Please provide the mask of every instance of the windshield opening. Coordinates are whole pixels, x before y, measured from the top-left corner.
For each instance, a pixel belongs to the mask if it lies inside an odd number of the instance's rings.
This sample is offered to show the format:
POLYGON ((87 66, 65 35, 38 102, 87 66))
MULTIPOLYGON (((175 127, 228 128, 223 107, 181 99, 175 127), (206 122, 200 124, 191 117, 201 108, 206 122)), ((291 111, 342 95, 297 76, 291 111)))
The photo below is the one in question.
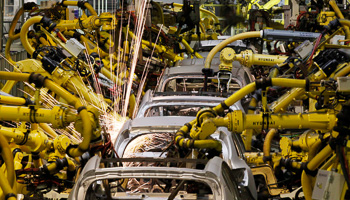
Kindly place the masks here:
MULTIPOLYGON (((178 78, 174 78, 167 80, 167 81, 164 88, 162 92, 198 92, 203 90, 204 84, 204 78, 200 77, 196 78, 188 77, 176 77, 178 78)), ((218 90, 218 79, 215 77, 208 77, 207 90, 209 92, 221 92, 219 91, 218 90)), ((229 84, 229 92, 232 93, 240 89, 241 88, 240 84, 235 80, 237 79, 231 79, 230 83, 229 84)), ((225 83, 225 81, 221 79, 221 84, 225 83)))
MULTIPOLYGON (((174 106, 169 105, 165 106, 154 106, 147 109, 145 113, 144 117, 166 116, 196 116, 197 112, 203 108, 205 108, 203 106, 185 105, 178 105, 174 106)), ((207 107, 209 106, 204 106, 207 107)))
MULTIPOLYGON (((149 117, 168 116, 190 116, 195 117, 196 115, 201 109, 210 107, 211 108, 215 106, 211 105, 205 105, 201 106, 195 105, 157 105, 159 106, 154 106, 150 107, 144 112, 144 116, 142 117, 149 117)), ((225 115, 226 114, 230 111, 232 111, 232 109, 230 109, 225 111, 225 115)))

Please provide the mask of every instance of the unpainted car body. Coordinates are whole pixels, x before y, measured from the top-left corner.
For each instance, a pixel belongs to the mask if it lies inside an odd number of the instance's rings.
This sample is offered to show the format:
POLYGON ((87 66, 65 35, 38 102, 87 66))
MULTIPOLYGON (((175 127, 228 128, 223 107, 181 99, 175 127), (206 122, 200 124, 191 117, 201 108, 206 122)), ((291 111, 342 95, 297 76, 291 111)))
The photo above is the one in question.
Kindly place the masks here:
MULTIPOLYGON (((142 117, 127 121, 122 129, 115 142, 116 151, 119 156, 123 157, 125 150, 130 142, 139 136, 146 134, 153 133, 175 133, 184 124, 194 119, 194 117, 184 116, 162 116, 158 117, 142 117)), ((246 163, 244 159, 244 148, 243 144, 239 135, 233 134, 225 128, 221 126, 211 137, 218 140, 222 143, 222 157, 225 162, 229 165, 231 169, 244 169, 241 185, 248 188, 253 197, 256 199, 257 197, 256 189, 254 179, 251 170, 246 163)))
MULTIPOLYGON (((204 169, 175 168, 171 167, 118 167, 100 168, 100 164, 104 161, 98 156, 94 156, 88 161, 71 192, 68 199, 70 200, 93 199, 108 199, 107 195, 105 193, 110 190, 100 190, 103 185, 103 181, 110 183, 118 179, 141 178, 154 179, 168 179, 190 181, 197 181, 200 183, 204 183, 210 187, 212 194, 197 198, 196 194, 185 193, 177 194, 174 199, 213 199, 230 200, 241 199, 243 195, 248 195, 239 191, 232 172, 224 161, 220 157, 215 157, 208 161, 204 169)), ((114 199, 141 199, 145 200, 150 199, 168 199, 170 193, 125 193, 115 192, 109 198, 114 199)))

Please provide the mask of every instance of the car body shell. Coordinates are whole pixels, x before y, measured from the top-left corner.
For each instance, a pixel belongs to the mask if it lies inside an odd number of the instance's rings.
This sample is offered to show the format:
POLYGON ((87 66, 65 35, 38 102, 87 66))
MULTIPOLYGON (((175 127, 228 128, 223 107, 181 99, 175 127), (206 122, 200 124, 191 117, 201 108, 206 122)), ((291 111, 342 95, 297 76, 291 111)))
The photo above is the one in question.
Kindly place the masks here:
MULTIPOLYGON (((88 189, 93 182, 109 179, 140 178, 148 178, 167 179, 170 177, 173 179, 182 180, 186 180, 202 182, 206 184, 211 188, 213 195, 213 199, 231 200, 238 199, 238 190, 235 189, 234 180, 226 178, 231 176, 224 173, 231 173, 224 169, 226 164, 220 157, 215 157, 208 161, 203 170, 186 168, 166 167, 118 167, 100 168, 101 158, 97 156, 93 156, 87 163, 81 173, 69 196, 68 200, 76 200, 85 199, 88 194, 88 189)), ((160 195, 150 193, 144 194, 133 194, 129 193, 119 198, 114 196, 113 199, 167 199, 169 194, 160 195)), ((174 199, 186 199, 178 196, 174 199)))
MULTIPOLYGON (((128 120, 124 125, 119 134, 115 142, 116 151, 118 155, 122 157, 127 146, 130 142, 138 136, 143 134, 152 133, 176 133, 176 131, 186 123, 196 118, 195 117, 185 116, 167 116, 145 117, 141 116, 132 120, 128 120)), ((213 138, 219 140, 222 144, 222 157, 225 162, 229 165, 231 169, 244 169, 244 176, 241 184, 248 188, 254 198, 257 197, 254 179, 251 170, 244 160, 244 148, 243 144, 239 135, 232 133, 225 127, 219 127, 215 133, 210 136, 213 138)), ((141 105, 150 106, 149 104, 145 103, 141 105)), ((240 108, 237 105, 233 108, 240 108)), ((141 106, 140 111, 144 110, 141 106)), ((169 98, 174 98, 172 97, 166 97, 169 98)))

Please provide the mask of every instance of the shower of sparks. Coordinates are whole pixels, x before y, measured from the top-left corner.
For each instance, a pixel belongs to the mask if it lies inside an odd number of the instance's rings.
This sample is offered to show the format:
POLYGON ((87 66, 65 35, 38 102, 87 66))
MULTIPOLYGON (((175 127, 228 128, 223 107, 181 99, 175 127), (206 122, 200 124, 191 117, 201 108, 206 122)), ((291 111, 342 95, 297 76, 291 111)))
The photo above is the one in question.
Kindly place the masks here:
MULTIPOLYGON (((92 73, 93 83, 89 82, 89 87, 93 86, 91 85, 92 83, 94 87, 100 104, 97 108, 98 108, 101 114, 100 117, 100 125, 104 127, 111 136, 111 141, 114 142, 117 136, 116 133, 118 133, 120 129, 124 123, 126 119, 127 118, 123 118, 116 112, 118 111, 114 109, 106 104, 103 97, 103 92, 100 84, 96 74, 95 73, 93 67, 93 63, 91 63, 90 59, 85 59, 89 61, 88 62, 87 65, 92 73)), ((90 57, 89 56, 87 52, 85 52, 85 53, 86 58, 90 57)), ((112 72, 112 80, 114 80, 114 76, 112 72)))
MULTIPOLYGON (((154 46, 151 53, 150 57, 148 57, 142 74, 141 79, 139 86, 138 92, 136 98, 136 102, 134 112, 132 115, 134 117, 138 108, 139 103, 140 103, 142 91, 143 91, 144 83, 145 85, 146 80, 149 70, 150 62, 153 56, 153 54, 155 50, 155 46, 154 46)), ((160 28, 156 39, 155 44, 157 44, 159 37, 160 34, 162 30, 163 27, 163 23, 160 28)))
MULTIPOLYGON (((136 66, 140 57, 140 51, 142 43, 142 39, 149 9, 146 9, 149 0, 136 0, 135 3, 136 12, 135 29, 133 30, 134 36, 128 34, 132 16, 134 12, 130 11, 127 19, 122 18, 125 11, 123 11, 124 5, 122 0, 121 10, 121 16, 118 22, 113 21, 112 27, 120 26, 119 35, 114 33, 119 29, 113 29, 110 33, 114 38, 110 38, 109 43, 109 54, 107 58, 107 62, 108 70, 111 75, 110 79, 114 84, 109 89, 113 104, 109 106, 104 99, 104 93, 98 78, 98 74, 95 74, 94 65, 89 58, 88 49, 92 48, 84 39, 82 43, 87 50, 84 52, 87 62, 83 64, 87 67, 92 74, 93 81, 86 84, 83 77, 79 76, 74 76, 70 78, 76 81, 70 81, 65 83, 66 87, 78 97, 83 105, 92 105, 100 111, 100 124, 111 136, 112 143, 114 143, 122 126, 127 119, 126 115, 128 110, 129 100, 131 94, 134 76, 136 66), (126 76, 128 70, 126 64, 129 59, 130 61, 128 76, 126 76), (128 20, 125 28, 123 20, 128 20), (124 34, 125 41, 122 40, 124 34), (114 45, 119 45, 113 49, 114 45), (123 84, 118 84, 119 81, 123 84), (127 48, 130 47, 128 52, 127 48)), ((75 110, 72 107, 59 101, 49 93, 48 89, 42 88, 40 91, 40 103, 44 108, 51 109, 56 105, 60 104, 75 110)), ((136 97, 136 102, 133 117, 137 111, 137 107, 140 101, 142 95, 142 91, 149 71, 149 66, 155 49, 154 45, 151 55, 147 60, 140 78, 140 82, 136 97)), ((55 133, 65 135, 71 139, 74 144, 79 144, 82 140, 81 134, 74 129, 73 123, 63 129, 54 129, 55 133)), ((36 88, 26 82, 26 90, 22 92, 32 99, 36 88)), ((0 54, 0 56, 10 64, 16 72, 20 72, 20 69, 4 56, 0 54)), ((103 57, 98 43, 96 43, 97 51, 101 59, 103 57)), ((162 28, 161 26, 154 44, 157 44, 162 28)), ((46 132, 47 135, 51 136, 46 132)))
POLYGON ((133 41, 131 45, 132 46, 133 46, 134 53, 133 53, 131 65, 130 70, 130 74, 126 92, 125 99, 124 107, 122 112, 122 116, 126 116, 128 104, 129 104, 129 100, 131 92, 133 80, 133 75, 135 71, 136 66, 140 48, 146 20, 148 9, 146 11, 146 6, 148 2, 148 0, 140 0, 142 1, 135 2, 137 8, 138 7, 137 13, 138 13, 137 19, 135 27, 136 27, 134 32, 136 33, 136 37, 133 41))

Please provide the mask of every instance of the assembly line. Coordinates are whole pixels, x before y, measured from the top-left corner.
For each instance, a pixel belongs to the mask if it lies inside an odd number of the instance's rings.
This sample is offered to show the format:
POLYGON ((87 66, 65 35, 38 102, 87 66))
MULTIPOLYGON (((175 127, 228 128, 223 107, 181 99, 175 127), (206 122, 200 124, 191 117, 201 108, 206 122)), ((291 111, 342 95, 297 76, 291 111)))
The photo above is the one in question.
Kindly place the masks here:
POLYGON ((94 2, 61 0, 44 7, 34 2, 26 2, 16 11, 6 36, 6 44, 1 56, 11 66, 11 70, 0 71, 0 130, 0 199, 9 200, 62 199, 227 199, 316 199, 350 199, 350 142, 350 14, 348 1, 298 1, 254 0, 238 1, 224 0, 214 1, 184 0, 180 3, 142 0, 108 2, 113 4, 112 12, 100 12, 94 2), (27 59, 14 59, 14 46, 20 46, 27 54, 27 59), (13 90, 22 92, 23 96, 14 95, 13 90), (77 14, 72 17, 72 9, 77 14))

